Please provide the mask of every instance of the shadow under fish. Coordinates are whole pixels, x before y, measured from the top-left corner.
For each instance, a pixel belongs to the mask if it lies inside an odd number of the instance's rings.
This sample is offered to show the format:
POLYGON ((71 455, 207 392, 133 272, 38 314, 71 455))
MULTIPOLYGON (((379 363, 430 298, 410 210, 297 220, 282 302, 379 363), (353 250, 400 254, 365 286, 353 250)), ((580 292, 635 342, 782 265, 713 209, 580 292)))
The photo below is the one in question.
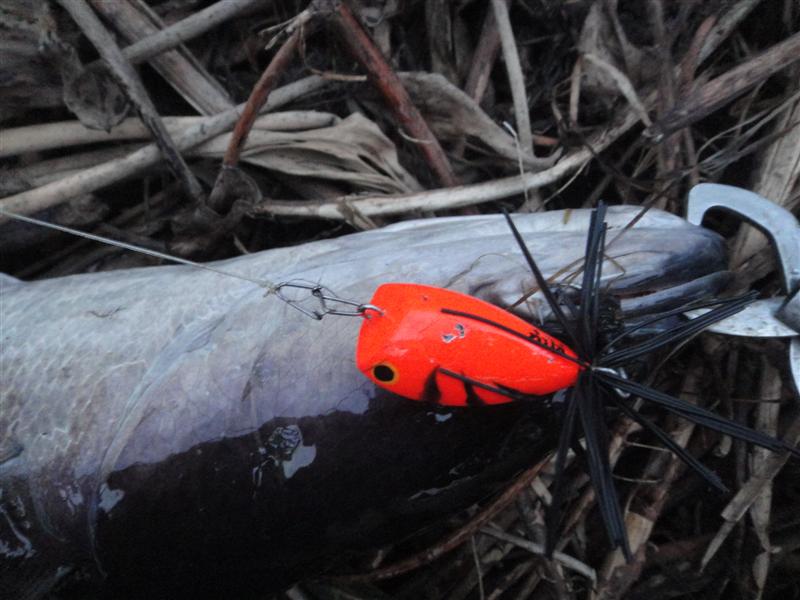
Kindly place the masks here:
MULTIPOLYGON (((463 409, 436 407, 408 401, 378 389, 358 372, 353 357, 360 319, 331 316, 316 322, 250 283, 191 268, 167 266, 82 275, 25 283, 0 275, 2 338, 0 397, 0 592, 40 598, 62 580, 80 580, 84 590, 107 595, 218 596, 260 596, 335 566, 344 554, 395 542, 497 490, 504 481, 554 447, 559 434, 549 402, 463 409)), ((380 284, 392 281, 424 283, 458 290, 510 308, 534 283, 501 215, 412 221, 373 231, 250 255, 218 263, 221 268, 250 277, 321 283, 345 298, 366 302, 380 284)), ((607 211, 608 239, 602 286, 621 297, 622 312, 637 316, 715 294, 728 282, 723 239, 667 213, 652 210, 628 229, 639 208, 615 206, 607 211)), ((544 274, 562 280, 581 268, 590 211, 553 212, 514 218, 544 274)), ((511 310, 530 319, 546 315, 546 306, 534 297, 511 310)))

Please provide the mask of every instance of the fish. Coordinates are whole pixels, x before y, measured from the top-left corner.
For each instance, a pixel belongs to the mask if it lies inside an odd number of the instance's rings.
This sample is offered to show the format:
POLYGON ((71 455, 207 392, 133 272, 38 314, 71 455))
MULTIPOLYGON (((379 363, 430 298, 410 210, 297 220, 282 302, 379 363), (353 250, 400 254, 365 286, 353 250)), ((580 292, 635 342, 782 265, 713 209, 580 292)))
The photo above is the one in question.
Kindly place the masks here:
MULTIPOLYGON (((381 284, 393 281, 430 285, 469 294, 535 321, 547 317, 547 305, 529 292, 534 283, 499 214, 404 221, 380 229, 242 256, 213 264, 241 279, 185 266, 146 267, 26 282, 0 276, 0 595, 35 598, 68 584, 106 596, 256 597, 337 567, 344 556, 401 540, 454 510, 486 497, 516 472, 554 448, 558 435, 549 403, 460 408, 409 402, 362 376, 354 356, 361 318, 330 315, 315 321, 295 308, 317 301, 301 294, 283 301, 246 279, 321 284, 343 298, 365 303, 381 284)), ((622 206, 608 209, 608 242, 601 286, 621 298, 621 312, 636 315, 716 293, 730 280, 721 237, 665 212, 622 206)), ((515 221, 544 274, 567 280, 581 265, 590 211, 572 210, 517 216, 515 221)))

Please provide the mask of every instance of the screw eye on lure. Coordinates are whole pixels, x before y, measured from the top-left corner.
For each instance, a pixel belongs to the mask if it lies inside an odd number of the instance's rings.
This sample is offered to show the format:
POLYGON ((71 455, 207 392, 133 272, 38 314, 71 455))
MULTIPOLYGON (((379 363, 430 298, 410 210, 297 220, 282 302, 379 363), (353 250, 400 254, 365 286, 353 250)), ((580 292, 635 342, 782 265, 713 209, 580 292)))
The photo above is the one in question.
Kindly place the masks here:
POLYGON ((504 216, 552 312, 564 331, 564 342, 500 308, 473 297, 445 289, 409 283, 388 283, 379 287, 370 301, 380 312, 365 309, 356 351, 357 368, 378 386, 409 399, 451 406, 491 405, 517 401, 548 402, 544 396, 567 387, 562 412, 562 425, 555 456, 555 478, 551 503, 546 516, 548 556, 552 556, 565 496, 565 464, 570 447, 586 458, 590 478, 597 495, 598 505, 610 542, 630 560, 631 552, 609 461, 609 435, 603 408, 609 404, 654 434, 667 447, 718 490, 727 491, 720 478, 671 439, 668 434, 633 408, 631 403, 639 397, 705 427, 775 451, 789 451, 799 457, 800 452, 784 442, 741 425, 695 405, 627 379, 619 370, 635 359, 676 342, 685 341, 711 325, 746 308, 756 297, 755 293, 702 305, 713 309, 642 342, 631 342, 631 334, 657 321, 682 313, 687 307, 663 313, 627 329, 603 346, 600 340, 600 285, 606 228, 604 220, 605 206, 601 204, 592 214, 587 240, 583 276, 577 307, 569 302, 569 318, 553 294, 508 213, 504 216), (585 450, 578 444, 579 430, 583 433, 585 450))

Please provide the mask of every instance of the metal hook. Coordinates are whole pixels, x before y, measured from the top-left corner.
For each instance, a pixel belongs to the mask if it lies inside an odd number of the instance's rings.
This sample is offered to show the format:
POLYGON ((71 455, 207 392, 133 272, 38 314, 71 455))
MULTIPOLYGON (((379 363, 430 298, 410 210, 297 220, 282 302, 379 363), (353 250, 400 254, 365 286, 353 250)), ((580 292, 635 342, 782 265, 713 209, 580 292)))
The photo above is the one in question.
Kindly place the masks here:
POLYGON ((375 311, 382 315, 384 311, 375 305, 340 298, 334 292, 322 285, 300 281, 287 281, 278 284, 272 289, 276 296, 291 307, 316 320, 320 320, 326 315, 349 316, 362 316, 368 318, 367 311, 375 311), (320 309, 311 309, 301 305, 299 301, 287 297, 281 292, 285 288, 309 290, 312 297, 318 300, 320 309), (339 304, 354 307, 353 309, 334 308, 328 304, 339 304))
MULTIPOLYGON (((609 373, 610 374, 615 375, 623 379, 627 380, 628 378, 627 374, 624 368, 619 368, 615 369, 608 367, 591 366, 593 371, 609 373)), ((622 390, 618 388, 614 387, 614 391, 622 398, 628 399, 631 395, 631 394, 622 390)))

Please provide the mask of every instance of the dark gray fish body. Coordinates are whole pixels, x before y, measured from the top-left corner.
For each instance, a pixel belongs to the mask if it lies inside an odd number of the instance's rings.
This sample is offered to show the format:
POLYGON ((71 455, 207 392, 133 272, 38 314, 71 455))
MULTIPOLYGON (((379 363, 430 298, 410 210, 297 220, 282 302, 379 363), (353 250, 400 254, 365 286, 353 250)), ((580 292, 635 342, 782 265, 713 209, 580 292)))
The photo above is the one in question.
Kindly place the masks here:
MULTIPOLYGON (((0 592, 41 595, 64 574, 80 568, 113 595, 123 590, 171 595, 260 594, 321 570, 345 550, 373 547, 409 534, 433 519, 490 492, 496 484, 553 446, 552 411, 548 405, 446 410, 390 396, 375 389, 355 368, 353 353, 360 319, 330 316, 315 322, 250 283, 191 268, 170 266, 82 275, 28 283, 0 277, 0 592)), ((509 307, 527 288, 531 279, 501 217, 485 216, 408 222, 376 231, 245 256, 218 264, 227 271, 278 281, 301 279, 326 285, 342 297, 366 302, 381 282, 404 281, 451 287, 509 307)), ((705 276, 717 282, 724 267, 724 245, 717 235, 653 210, 609 246, 605 272, 609 285, 620 292, 636 294, 680 285, 705 276)), ((581 262, 588 212, 531 214, 514 217, 546 275, 581 262)), ((609 210, 610 242, 637 213, 637 209, 622 207, 609 210)))

